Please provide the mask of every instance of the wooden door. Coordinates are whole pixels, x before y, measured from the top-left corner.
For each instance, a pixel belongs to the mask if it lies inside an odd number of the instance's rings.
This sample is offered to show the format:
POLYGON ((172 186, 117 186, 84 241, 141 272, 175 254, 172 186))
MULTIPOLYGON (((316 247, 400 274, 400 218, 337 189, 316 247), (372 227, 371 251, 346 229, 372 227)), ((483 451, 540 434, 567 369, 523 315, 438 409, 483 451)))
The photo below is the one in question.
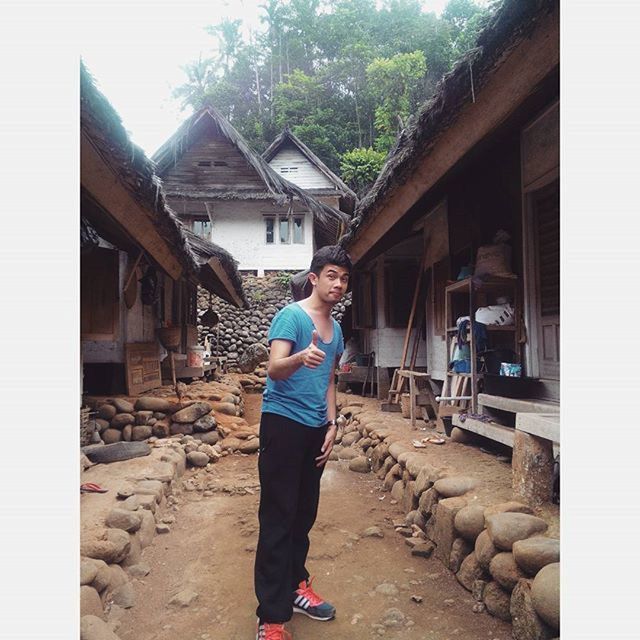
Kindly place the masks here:
POLYGON ((537 292, 536 318, 537 332, 537 345, 539 369, 539 377, 559 381, 560 367, 560 228, 559 205, 559 179, 544 187, 531 193, 531 208, 535 247, 535 285, 537 292))
POLYGON ((86 340, 109 341, 117 340, 118 332, 119 297, 118 293, 119 259, 117 251, 103 248, 96 248, 81 258, 81 337, 86 340))

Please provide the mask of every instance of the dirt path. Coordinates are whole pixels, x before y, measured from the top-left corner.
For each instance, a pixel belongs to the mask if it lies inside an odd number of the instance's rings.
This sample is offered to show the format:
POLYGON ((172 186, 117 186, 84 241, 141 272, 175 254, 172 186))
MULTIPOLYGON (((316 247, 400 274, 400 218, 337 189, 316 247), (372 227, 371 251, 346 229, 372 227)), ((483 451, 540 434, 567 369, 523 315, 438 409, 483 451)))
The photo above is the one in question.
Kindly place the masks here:
MULTIPOLYGON (((323 477, 319 517, 311 536, 312 540, 308 567, 316 577, 316 588, 337 606, 337 619, 324 624, 296 614, 288 626, 297 640, 393 638, 429 640, 508 640, 511 636, 510 626, 485 613, 472 613, 473 600, 438 560, 412 557, 402 538, 394 532, 391 521, 403 516, 397 507, 389 504, 389 496, 379 491, 380 481, 373 476, 350 473, 345 462, 330 462, 323 477), (375 524, 384 531, 384 538, 362 538, 361 531, 375 524), (391 614, 401 621, 395 626, 381 626, 386 611, 393 608, 402 613, 391 614), (411 595, 422 596, 422 603, 412 602, 411 595), (389 586, 375 590, 384 583, 389 586)), ((211 473, 187 471, 183 480, 196 475, 198 482, 206 481, 213 493, 206 498, 200 491, 185 491, 180 494, 176 520, 168 534, 159 535, 143 554, 143 560, 152 570, 143 580, 134 580, 137 605, 123 613, 117 633, 124 640, 232 640, 255 637, 255 599, 252 580, 257 531, 258 482, 255 456, 232 455, 220 460, 211 473), (199 596, 185 608, 167 604, 175 594, 188 588, 199 596)), ((250 423, 259 416, 259 396, 247 396, 246 418, 250 423)))

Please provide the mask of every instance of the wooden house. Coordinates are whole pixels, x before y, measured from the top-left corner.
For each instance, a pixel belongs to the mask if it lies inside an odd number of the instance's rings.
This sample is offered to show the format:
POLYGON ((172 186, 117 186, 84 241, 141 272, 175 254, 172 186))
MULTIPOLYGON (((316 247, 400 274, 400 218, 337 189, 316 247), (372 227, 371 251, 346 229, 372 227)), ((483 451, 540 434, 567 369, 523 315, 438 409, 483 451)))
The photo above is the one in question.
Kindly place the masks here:
POLYGON ((357 195, 333 172, 287 127, 283 131, 262 154, 263 158, 277 173, 302 189, 319 201, 342 211, 351 216, 357 203, 357 195))
MULTIPOLYGON (((83 392, 90 394, 137 393, 161 384, 161 361, 167 363, 167 352, 160 340, 173 342, 173 350, 185 358, 189 347, 197 345, 196 293, 198 284, 240 308, 246 304, 239 275, 232 255, 209 242, 194 242, 168 204, 153 164, 129 138, 116 112, 96 86, 86 68, 81 66, 80 123, 81 155, 80 187, 81 219, 81 345, 83 368, 83 392)), ((179 365, 177 376, 203 375, 203 368, 182 371, 179 365)))
POLYGON ((207 106, 189 117, 178 130, 153 156, 164 184, 168 202, 188 228, 206 239, 213 237, 234 255, 241 271, 262 275, 265 271, 296 270, 307 267, 316 248, 337 242, 351 216, 319 200, 275 171, 260 155, 256 154, 228 121, 213 107, 207 106))
MULTIPOLYGON (((400 366, 416 281, 421 274, 422 284, 413 318, 423 335, 415 368, 423 367, 441 396, 466 399, 439 403, 451 413, 466 411, 492 413, 512 428, 519 412, 558 413, 559 399, 559 281, 559 2, 555 0, 506 0, 478 37, 477 46, 440 82, 433 97, 424 104, 398 139, 371 191, 360 201, 344 242, 356 266, 354 277, 354 326, 360 330, 364 351, 375 351, 379 368, 379 398, 387 399, 388 374, 400 366), (495 284, 515 307, 515 323, 507 327, 488 326, 490 350, 494 353, 516 352, 508 359, 522 366, 522 377, 510 379, 479 370, 473 353, 474 371, 462 372, 453 388, 444 384, 456 375, 451 369, 451 337, 457 333, 456 319, 475 314, 477 307, 496 303, 497 291, 490 282, 492 277, 478 274, 478 249, 492 245, 497 231, 506 231, 510 237, 511 261, 507 271, 495 276, 495 284)), ((495 429, 489 436, 505 444, 513 443, 513 434, 495 429)), ((480 426, 478 432, 487 435, 489 427, 480 426)))

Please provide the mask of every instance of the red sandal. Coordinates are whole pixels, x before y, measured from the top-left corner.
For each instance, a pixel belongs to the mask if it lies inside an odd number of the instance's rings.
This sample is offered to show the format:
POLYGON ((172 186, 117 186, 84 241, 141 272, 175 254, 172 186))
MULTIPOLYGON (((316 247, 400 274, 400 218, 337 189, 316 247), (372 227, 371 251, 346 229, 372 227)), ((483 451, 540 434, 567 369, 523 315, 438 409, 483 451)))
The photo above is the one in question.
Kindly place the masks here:
POLYGON ((95 483, 89 482, 81 484, 80 489, 81 493, 104 493, 108 492, 108 489, 103 488, 99 485, 95 483))

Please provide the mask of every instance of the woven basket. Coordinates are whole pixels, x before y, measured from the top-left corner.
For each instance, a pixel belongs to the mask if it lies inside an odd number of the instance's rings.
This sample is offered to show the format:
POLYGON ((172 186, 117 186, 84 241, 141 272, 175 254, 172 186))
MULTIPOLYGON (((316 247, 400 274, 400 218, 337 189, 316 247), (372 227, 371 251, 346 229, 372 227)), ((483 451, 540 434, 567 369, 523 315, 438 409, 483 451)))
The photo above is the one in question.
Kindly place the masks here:
POLYGON ((410 393, 402 393, 400 400, 400 404, 402 416, 405 418, 410 418, 410 393))
POLYGON ((90 413, 91 411, 89 407, 82 407, 80 410, 80 446, 86 446, 90 444, 95 426, 95 421, 90 419, 90 413))

